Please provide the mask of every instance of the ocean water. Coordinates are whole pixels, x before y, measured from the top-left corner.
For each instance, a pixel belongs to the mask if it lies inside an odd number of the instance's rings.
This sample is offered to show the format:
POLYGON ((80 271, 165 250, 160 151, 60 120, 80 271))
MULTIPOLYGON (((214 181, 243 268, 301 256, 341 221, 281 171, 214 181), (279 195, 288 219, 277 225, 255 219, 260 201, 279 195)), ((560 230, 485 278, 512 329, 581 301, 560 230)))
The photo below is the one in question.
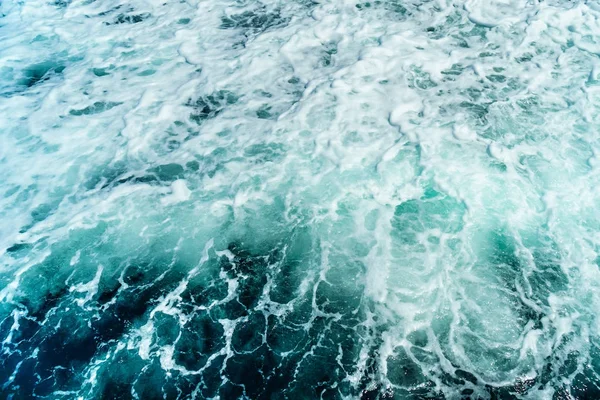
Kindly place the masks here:
POLYGON ((5 0, 0 5, 0 399, 600 399, 600 132, 600 4, 592 0, 5 0))

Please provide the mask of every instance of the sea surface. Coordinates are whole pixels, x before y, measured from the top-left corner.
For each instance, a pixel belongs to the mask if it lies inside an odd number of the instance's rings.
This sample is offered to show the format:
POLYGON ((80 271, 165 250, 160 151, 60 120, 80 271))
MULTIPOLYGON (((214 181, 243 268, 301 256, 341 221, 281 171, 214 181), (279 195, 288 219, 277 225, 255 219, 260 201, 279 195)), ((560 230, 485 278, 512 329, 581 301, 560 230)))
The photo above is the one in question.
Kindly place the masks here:
POLYGON ((553 399, 600 399, 600 3, 593 0, 1 0, 0 5, 0 399, 553 399))

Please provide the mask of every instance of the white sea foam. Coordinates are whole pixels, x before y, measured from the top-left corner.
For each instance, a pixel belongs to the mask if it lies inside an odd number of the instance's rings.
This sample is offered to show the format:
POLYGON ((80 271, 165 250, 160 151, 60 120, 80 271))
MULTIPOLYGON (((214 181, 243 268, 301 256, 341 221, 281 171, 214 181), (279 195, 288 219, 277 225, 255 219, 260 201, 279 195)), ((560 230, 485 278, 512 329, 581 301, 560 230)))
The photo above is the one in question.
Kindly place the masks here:
MULTIPOLYGON (((302 387, 303 369, 330 360, 338 371, 326 390, 349 397, 373 390, 419 397, 427 393, 444 396, 548 398, 553 395, 594 396, 600 322, 595 311, 600 304, 598 192, 598 69, 600 8, 592 1, 498 0, 262 2, 202 1, 78 1, 4 1, 0 6, 0 245, 2 317, 13 322, 2 340, 4 355, 17 354, 20 319, 42 312, 60 319, 67 306, 63 285, 93 324, 116 307, 118 333, 107 333, 89 366, 84 394, 97 396, 113 359, 136 365, 128 351, 172 374, 201 375, 215 367, 226 388, 236 374, 226 372, 250 351, 263 351, 278 326, 309 340, 298 348, 282 344, 271 353, 288 357, 300 352, 289 388, 302 387), (205 363, 199 366, 179 354, 186 330, 207 329, 190 343, 214 334, 221 337, 193 356, 205 363), (245 348, 237 342, 246 323, 258 332, 245 348), (133 289, 129 304, 148 292, 148 305, 115 305, 133 289), (221 308, 246 301, 244 315, 221 308), (113 299, 94 309, 102 293, 113 293, 113 299), (352 347, 338 337, 353 336, 352 347)), ((208 394, 199 382, 193 391, 199 398, 208 394)), ((250 398, 253 389, 247 383, 240 386, 250 398)), ((7 387, 19 377, 8 375, 7 387)))

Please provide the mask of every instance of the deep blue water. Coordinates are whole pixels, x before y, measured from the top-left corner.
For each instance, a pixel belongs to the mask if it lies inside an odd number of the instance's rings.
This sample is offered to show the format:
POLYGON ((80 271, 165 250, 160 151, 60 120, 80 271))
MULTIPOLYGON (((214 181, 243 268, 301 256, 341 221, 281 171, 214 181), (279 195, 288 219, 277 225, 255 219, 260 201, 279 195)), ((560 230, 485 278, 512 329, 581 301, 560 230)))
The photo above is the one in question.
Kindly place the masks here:
POLYGON ((597 155, 600 149, 600 6, 596 1, 536 0, 180 0, 10 0, 0 2, 0 399, 596 399, 600 397, 600 174, 597 155))

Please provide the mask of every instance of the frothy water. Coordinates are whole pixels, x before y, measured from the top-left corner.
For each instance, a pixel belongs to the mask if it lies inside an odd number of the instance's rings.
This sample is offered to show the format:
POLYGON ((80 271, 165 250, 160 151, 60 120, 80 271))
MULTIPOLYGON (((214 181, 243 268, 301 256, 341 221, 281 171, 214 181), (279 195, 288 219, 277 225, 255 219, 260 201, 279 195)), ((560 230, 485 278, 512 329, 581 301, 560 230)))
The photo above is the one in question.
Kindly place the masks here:
POLYGON ((599 125, 600 95, 600 7, 595 1, 457 0, 252 0, 130 0, 10 0, 0 3, 0 388, 1 398, 98 399, 234 399, 539 399, 600 398, 600 217, 599 125))

